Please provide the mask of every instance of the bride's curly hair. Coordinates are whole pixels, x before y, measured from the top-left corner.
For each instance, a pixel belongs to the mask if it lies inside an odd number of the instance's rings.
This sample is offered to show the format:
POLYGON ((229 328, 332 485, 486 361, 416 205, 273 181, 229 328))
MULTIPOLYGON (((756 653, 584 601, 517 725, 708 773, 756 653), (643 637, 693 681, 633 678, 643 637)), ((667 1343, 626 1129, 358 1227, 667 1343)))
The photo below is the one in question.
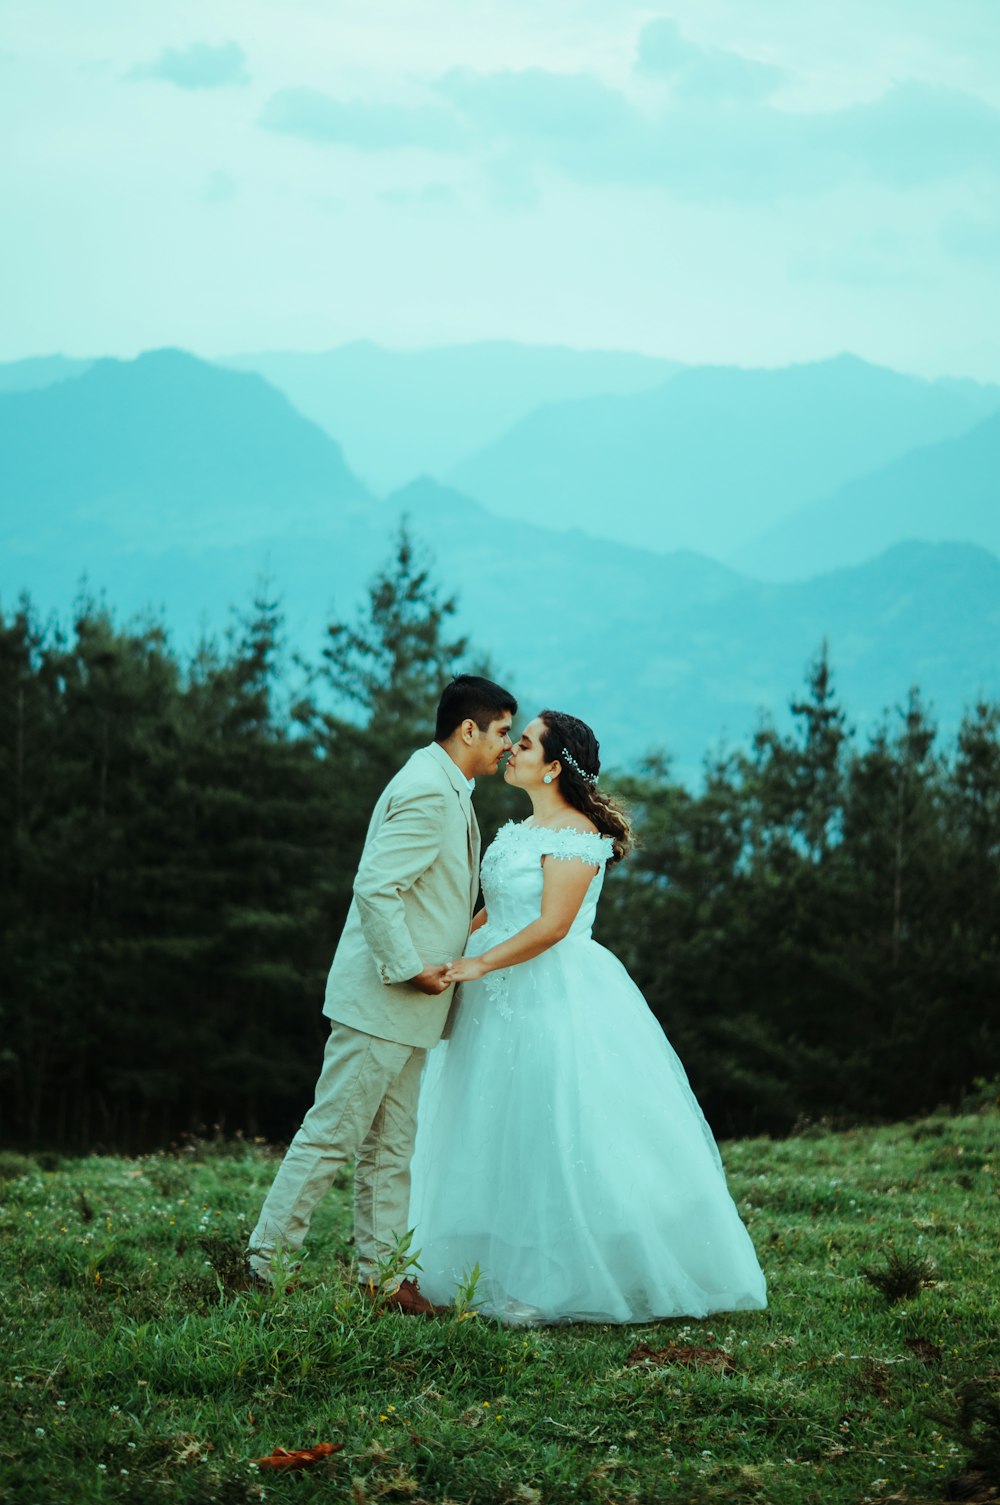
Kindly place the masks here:
POLYGON ((619 862, 626 856, 633 842, 631 823, 624 809, 595 786, 600 767, 599 744, 591 728, 580 719, 563 712, 544 710, 539 713, 544 728, 540 740, 546 761, 560 761, 562 768, 558 787, 571 805, 591 820, 602 834, 612 838, 614 845, 614 862, 619 862))

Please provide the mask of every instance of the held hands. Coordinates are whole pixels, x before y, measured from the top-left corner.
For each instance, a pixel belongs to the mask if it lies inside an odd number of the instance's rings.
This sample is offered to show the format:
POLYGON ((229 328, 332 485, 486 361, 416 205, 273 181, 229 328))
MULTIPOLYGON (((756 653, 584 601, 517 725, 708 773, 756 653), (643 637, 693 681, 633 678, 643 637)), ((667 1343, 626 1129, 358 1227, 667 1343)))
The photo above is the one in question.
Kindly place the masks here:
POLYGON ((484 976, 488 969, 480 956, 456 959, 447 965, 445 976, 447 984, 468 982, 478 980, 484 976))
POLYGON ((483 963, 481 957, 459 958, 451 963, 426 965, 419 974, 408 980, 409 985, 428 995, 438 995, 457 983, 477 980, 483 976, 488 969, 483 963))
POLYGON ((409 980, 409 985, 428 995, 436 995, 445 992, 454 979, 447 975, 448 969, 447 964, 433 964, 424 967, 421 972, 409 980))

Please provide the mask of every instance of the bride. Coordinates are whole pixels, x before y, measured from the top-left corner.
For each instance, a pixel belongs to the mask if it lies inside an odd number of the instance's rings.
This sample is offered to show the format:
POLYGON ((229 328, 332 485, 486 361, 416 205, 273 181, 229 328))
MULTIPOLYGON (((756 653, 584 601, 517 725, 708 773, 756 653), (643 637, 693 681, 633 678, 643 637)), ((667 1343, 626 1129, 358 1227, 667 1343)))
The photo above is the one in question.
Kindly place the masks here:
POLYGON ((562 712, 544 711, 525 728, 503 776, 531 799, 532 817, 503 826, 482 861, 484 908, 476 915, 465 958, 452 962, 447 978, 462 984, 450 1039, 430 1053, 421 1092, 409 1219, 425 1295, 445 1304, 479 1267, 476 1297, 482 1312, 511 1323, 628 1322, 766 1306, 765 1280, 727 1187, 718 1149, 677 1058, 625 968, 590 936, 607 864, 622 860, 631 840, 625 813, 598 789, 599 745, 587 724, 562 712))

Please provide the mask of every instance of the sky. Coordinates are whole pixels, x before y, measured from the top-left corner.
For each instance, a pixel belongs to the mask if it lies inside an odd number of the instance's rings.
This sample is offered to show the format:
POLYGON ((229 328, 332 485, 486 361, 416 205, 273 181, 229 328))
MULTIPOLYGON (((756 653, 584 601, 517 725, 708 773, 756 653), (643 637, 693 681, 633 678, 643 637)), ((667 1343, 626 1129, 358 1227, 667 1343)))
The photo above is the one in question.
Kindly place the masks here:
POLYGON ((1 361, 48 353, 127 356, 173 344, 209 357, 274 349, 321 350, 363 337, 403 349, 500 337, 533 343, 638 350, 691 363, 776 365, 850 352, 903 371, 1000 381, 1000 12, 998 0, 598 0, 75 0, 0 0, 1 361))

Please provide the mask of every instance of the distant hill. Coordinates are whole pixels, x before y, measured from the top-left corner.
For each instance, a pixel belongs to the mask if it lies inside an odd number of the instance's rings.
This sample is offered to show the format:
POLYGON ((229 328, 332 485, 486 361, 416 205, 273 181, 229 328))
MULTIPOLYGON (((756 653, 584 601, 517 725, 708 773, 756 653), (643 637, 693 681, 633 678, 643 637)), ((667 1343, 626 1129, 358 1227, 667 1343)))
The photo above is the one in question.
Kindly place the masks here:
POLYGON ((0 363, 0 392, 28 391, 46 387, 82 375, 93 365, 93 361, 72 359, 58 355, 27 358, 9 363, 0 363))
POLYGON ((680 776, 695 782, 704 752, 726 735, 731 743, 746 740, 763 708, 785 722, 789 701, 801 686, 808 661, 826 639, 838 686, 852 721, 864 731, 918 684, 946 726, 957 724, 964 706, 981 693, 1000 699, 1000 561, 981 549, 963 545, 899 544, 858 568, 824 572, 805 582, 780 586, 760 584, 690 551, 654 555, 576 532, 562 535, 516 519, 498 519, 454 492, 425 481, 396 494, 385 503, 406 512, 417 532, 434 544, 439 576, 460 593, 463 624, 520 686, 527 704, 554 703, 603 725, 608 755, 631 760, 658 744, 673 756, 680 776))
POLYGON ((916 449, 890 465, 841 488, 831 496, 793 514, 737 552, 739 563, 753 573, 768 579, 803 579, 819 569, 856 564, 877 554, 902 537, 932 541, 955 540, 973 542, 1000 555, 1000 414, 996 414, 961 436, 916 449))
POLYGON ((855 726, 866 732, 916 684, 944 726, 953 728, 977 695, 1000 700, 1000 560, 983 550, 963 544, 900 544, 865 564, 789 585, 763 585, 728 572, 715 575, 712 561, 687 552, 645 557, 608 544, 604 562, 582 535, 555 536, 544 550, 522 524, 467 517, 464 532, 433 533, 440 575, 462 594, 462 622, 516 681, 527 705, 554 704, 594 720, 610 757, 626 763, 659 745, 673 757, 678 775, 694 783, 708 748, 746 742, 763 710, 785 725, 790 701, 802 686, 807 663, 826 640, 839 693, 855 726), (507 607, 494 616, 494 579, 507 607))
MULTIPOLYGON (((655 623, 645 642, 638 692, 660 695, 682 725, 692 710, 701 720, 704 701, 710 699, 717 732, 724 727, 730 743, 743 740, 757 707, 766 707, 779 721, 786 720, 788 700, 801 683, 804 664, 825 638, 828 644, 838 692, 852 724, 865 734, 886 710, 902 704, 911 685, 917 685, 943 727, 953 727, 977 696, 1000 700, 1000 560, 983 549, 960 543, 903 543, 864 563, 787 585, 750 584, 710 607, 692 608, 681 624, 655 623)), ((608 651, 609 678, 614 672, 614 657, 608 651)))
POLYGON ((677 363, 630 353, 571 349, 492 341, 408 352, 385 349, 369 341, 358 341, 318 354, 283 352, 238 355, 220 364, 236 369, 257 371, 287 395, 297 408, 338 440, 352 465, 374 491, 386 492, 424 473, 440 476, 501 435, 539 405, 602 393, 635 393, 659 385, 679 368, 677 363))
POLYGON ((90 373, 50 391, 0 398, 0 463, 5 467, 0 512, 0 604, 9 611, 20 589, 29 588, 41 611, 67 610, 82 575, 121 614, 160 607, 176 643, 191 647, 202 630, 223 631, 234 605, 245 608, 263 573, 285 604, 287 645, 316 662, 326 622, 352 615, 373 572, 386 561, 400 516, 435 554, 434 577, 460 600, 460 625, 518 692, 526 710, 554 703, 594 721, 609 763, 626 765, 657 745, 672 753, 678 775, 694 783, 705 750, 725 733, 734 741, 748 738, 762 706, 781 719, 811 657, 825 636, 849 714, 863 729, 918 681, 948 727, 977 692, 1000 696, 1000 560, 966 545, 903 545, 858 568, 820 575, 805 585, 762 585, 690 550, 656 554, 512 515, 497 515, 452 489, 424 478, 379 503, 367 497, 345 468, 335 445, 257 377, 216 370, 192 359, 166 353, 131 363, 98 363, 90 373), (19 505, 8 482, 14 453, 18 456, 19 505))
POLYGON ((153 552, 175 542, 203 544, 271 535, 276 529, 307 524, 315 531, 339 505, 367 500, 366 488, 348 469, 335 442, 295 411, 286 398, 255 375, 225 371, 179 351, 163 350, 127 362, 100 360, 78 378, 39 390, 0 394, 0 504, 4 534, 41 541, 77 522, 105 532, 108 539, 153 552))
MULTIPOLYGON (((1000 409, 1000 388, 962 380, 926 381, 877 368, 851 357, 778 370, 685 369, 638 355, 493 342, 400 353, 358 341, 318 356, 291 353, 236 357, 232 368, 255 365, 266 371, 288 398, 280 420, 274 386, 265 413, 244 412, 246 388, 210 384, 210 364, 180 352, 153 352, 135 362, 90 362, 49 355, 0 366, 0 437, 5 421, 12 436, 0 461, 0 483, 17 488, 35 466, 43 495, 69 495, 88 467, 68 458, 80 444, 128 478, 134 526, 147 528, 149 507, 165 507, 180 527, 218 525, 225 487, 239 496, 219 535, 235 525, 266 537, 272 497, 283 497, 300 525, 331 493, 364 500, 369 490, 348 467, 340 444, 356 448, 377 480, 448 467, 459 452, 513 421, 505 435, 453 468, 457 490, 477 497, 495 513, 662 552, 684 547, 765 579, 803 579, 830 565, 860 562, 909 537, 966 539, 996 550, 998 511, 991 480, 997 469, 987 426, 980 441, 972 432, 1000 409), (171 411, 184 430, 185 460, 172 442, 160 453, 171 411), (36 418, 39 430, 59 434, 50 446, 30 440, 36 418), (4 408, 4 396, 32 399, 25 410, 4 408), (208 386, 193 397, 192 371, 208 386), (197 451, 199 426, 210 438, 197 451)), ((118 482, 104 474, 84 504, 95 527, 107 510, 120 511, 118 482)))
POLYGON ((970 404, 979 417, 986 417, 1000 409, 1000 387, 966 378, 943 377, 936 380, 934 385, 942 390, 951 391, 960 396, 970 404))
POLYGON ((733 562, 749 541, 790 514, 903 455, 915 446, 967 432, 989 411, 1000 409, 1000 389, 955 382, 934 383, 875 367, 848 355, 833 360, 775 370, 686 369, 653 391, 626 397, 600 397, 552 405, 527 417, 500 440, 452 471, 448 481, 506 516, 531 517, 554 529, 573 526, 652 550, 688 547, 733 562))

